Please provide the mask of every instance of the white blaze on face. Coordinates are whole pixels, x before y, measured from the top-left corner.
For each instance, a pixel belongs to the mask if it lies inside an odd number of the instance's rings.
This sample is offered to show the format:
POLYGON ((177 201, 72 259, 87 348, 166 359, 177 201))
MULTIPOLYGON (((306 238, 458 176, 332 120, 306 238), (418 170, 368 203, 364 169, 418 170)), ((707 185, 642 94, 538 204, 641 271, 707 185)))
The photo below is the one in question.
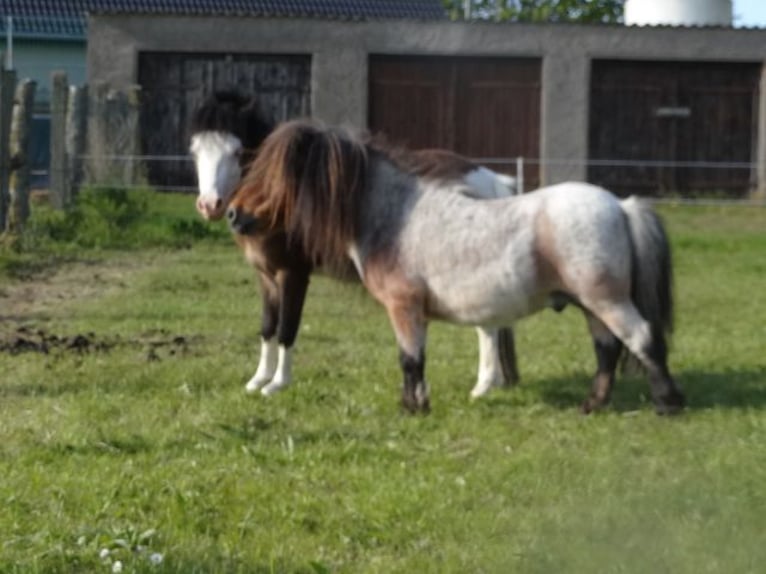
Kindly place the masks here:
POLYGON ((198 211, 205 219, 212 220, 220 219, 225 213, 229 198, 234 191, 241 178, 241 168, 239 162, 242 146, 241 141, 231 133, 211 131, 198 133, 192 136, 190 150, 194 158, 198 181, 199 194, 196 205, 198 211))

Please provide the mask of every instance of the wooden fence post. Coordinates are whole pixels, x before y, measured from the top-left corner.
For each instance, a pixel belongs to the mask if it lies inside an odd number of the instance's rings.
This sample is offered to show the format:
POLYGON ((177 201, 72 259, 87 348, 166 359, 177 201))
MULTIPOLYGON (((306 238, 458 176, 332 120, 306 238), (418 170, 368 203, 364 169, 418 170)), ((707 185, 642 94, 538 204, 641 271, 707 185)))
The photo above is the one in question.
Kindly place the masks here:
POLYGON ((105 82, 95 82, 90 88, 88 94, 87 143, 86 181, 92 184, 105 184, 110 166, 105 156, 109 153, 105 136, 107 129, 106 116, 107 118, 106 106, 107 96, 109 88, 105 82))
POLYGON ((70 86, 69 93, 69 103, 66 118, 66 131, 65 142, 66 154, 68 162, 67 169, 68 180, 66 184, 68 191, 68 201, 75 200, 84 177, 83 158, 86 148, 87 110, 88 90, 86 86, 70 86))
POLYGON ((142 181, 143 167, 138 158, 140 154, 140 86, 133 86, 124 91, 112 91, 104 82, 93 83, 89 92, 87 141, 88 149, 87 178, 89 182, 109 186, 132 186, 142 181))
POLYGON ((125 177, 125 181, 130 185, 136 185, 141 180, 142 164, 138 157, 141 153, 140 146, 140 125, 141 85, 131 85, 127 90, 125 117, 126 143, 126 147, 124 153, 131 158, 126 164, 125 177))
POLYGON ((55 71, 51 75, 51 119, 49 184, 50 200, 53 206, 58 209, 63 209, 69 202, 67 180, 68 182, 66 148, 65 142, 66 136, 67 103, 69 92, 68 80, 65 72, 55 71))
POLYGON ((9 188, 9 183, 11 167, 10 148, 10 132, 16 81, 15 71, 0 69, 0 233, 5 230, 10 201, 9 188))
POLYGON ((10 203, 7 220, 6 230, 13 234, 18 234, 22 229, 29 215, 30 166, 29 161, 31 125, 36 87, 36 82, 26 79, 18 84, 11 128, 11 134, 10 149, 16 168, 12 173, 10 181, 10 203))

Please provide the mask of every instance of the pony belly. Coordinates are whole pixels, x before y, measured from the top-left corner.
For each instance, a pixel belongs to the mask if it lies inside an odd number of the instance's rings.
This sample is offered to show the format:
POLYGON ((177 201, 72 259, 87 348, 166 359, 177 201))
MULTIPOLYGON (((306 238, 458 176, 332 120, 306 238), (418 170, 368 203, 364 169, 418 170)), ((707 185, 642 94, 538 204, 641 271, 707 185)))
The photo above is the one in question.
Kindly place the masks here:
POLYGON ((545 307, 545 298, 535 296, 517 282, 509 281, 502 284, 491 281, 485 274, 483 281, 470 285, 453 283, 449 286, 436 284, 430 286, 426 313, 431 317, 453 323, 475 326, 506 326, 545 307))

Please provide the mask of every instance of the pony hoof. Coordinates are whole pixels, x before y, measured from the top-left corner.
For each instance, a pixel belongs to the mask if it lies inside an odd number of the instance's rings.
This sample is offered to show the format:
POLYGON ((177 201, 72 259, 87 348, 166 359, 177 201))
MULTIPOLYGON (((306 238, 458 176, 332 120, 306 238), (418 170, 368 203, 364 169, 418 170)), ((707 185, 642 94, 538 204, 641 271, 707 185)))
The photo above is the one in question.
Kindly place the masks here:
POLYGON ((267 397, 275 394, 283 389, 290 383, 273 381, 267 385, 260 390, 261 396, 267 397))
POLYGON ((245 389, 246 394, 255 394, 265 386, 270 381, 266 380, 261 380, 253 379, 246 384, 245 389))
POLYGON ((420 383, 410 392, 405 391, 402 396, 402 405, 404 409, 413 414, 419 413, 426 414, 430 412, 430 403, 428 386, 424 383, 420 383))
POLYGON ((410 401, 404 400, 401 403, 404 410, 408 413, 413 415, 418 414, 426 414, 430 413, 430 401, 426 400, 423 402, 418 403, 410 401))
POLYGON ((685 398, 683 394, 679 392, 675 392, 657 399, 655 405, 655 413, 662 416, 667 415, 673 415, 678 414, 685 408, 685 398))
POLYGON ((580 405, 580 410, 582 414, 587 415, 600 410, 607 406, 608 402, 604 400, 593 397, 589 397, 580 405))

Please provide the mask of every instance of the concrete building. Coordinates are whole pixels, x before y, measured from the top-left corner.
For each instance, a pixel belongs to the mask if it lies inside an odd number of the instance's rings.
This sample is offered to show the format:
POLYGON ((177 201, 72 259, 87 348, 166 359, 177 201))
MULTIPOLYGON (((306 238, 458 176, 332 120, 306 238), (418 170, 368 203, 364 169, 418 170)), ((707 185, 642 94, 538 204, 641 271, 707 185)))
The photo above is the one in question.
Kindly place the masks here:
MULTIPOLYGON (((51 72, 65 71, 71 84, 82 85, 87 79, 97 77, 86 73, 87 22, 88 14, 93 13, 162 15, 167 17, 188 16, 199 18, 227 15, 255 17, 272 16, 341 19, 446 19, 446 14, 440 0, 296 0, 289 2, 272 0, 132 0, 0 0, 0 64, 16 70, 18 79, 29 78, 36 81, 35 117, 32 137, 33 157, 36 172, 47 169, 50 126, 49 115, 51 72)), ((44 185, 44 176, 36 183, 44 185)))
MULTIPOLYGON (((594 95, 601 87, 593 82, 610 75, 595 72, 640 65, 676 66, 670 75, 689 75, 690 90, 700 92, 706 105, 693 110, 689 103, 658 100, 635 110, 647 117, 638 124, 679 124, 690 149, 677 157, 651 157, 651 149, 639 149, 630 157, 616 157, 612 159, 641 161, 664 160, 722 162, 741 170, 733 185, 739 195, 766 183, 766 90, 762 89, 762 70, 766 52, 766 31, 728 28, 633 27, 594 25, 462 23, 406 20, 388 21, 342 21, 299 18, 223 17, 209 18, 103 14, 91 16, 89 28, 88 65, 90 81, 106 81, 115 86, 137 83, 148 57, 165 54, 305 56, 310 63, 310 113, 328 122, 365 127, 370 126, 370 104, 376 96, 376 85, 370 75, 377 58, 432 58, 440 63, 470 58, 529 61, 539 67, 539 125, 530 127, 531 138, 538 135, 532 160, 540 160, 539 183, 589 179, 589 162, 595 159, 593 146, 602 109, 593 108, 594 95), (700 139, 727 141, 732 124, 738 135, 736 150, 730 155, 724 148, 707 154, 700 139), (736 123, 712 120, 744 105, 748 112, 736 123), (710 109, 710 97, 704 99, 704 78, 723 75, 708 96, 721 101, 710 109), (717 126, 712 132, 682 127, 712 124, 717 126), (725 77, 734 66, 742 72, 738 77, 725 77), (756 163, 758 168, 749 171, 739 164, 756 163)), ((633 92, 641 94, 651 71, 643 70, 633 92)), ((652 133, 643 133, 643 139, 652 140, 652 133)), ((424 76, 421 82, 425 86, 431 81, 424 76)))

